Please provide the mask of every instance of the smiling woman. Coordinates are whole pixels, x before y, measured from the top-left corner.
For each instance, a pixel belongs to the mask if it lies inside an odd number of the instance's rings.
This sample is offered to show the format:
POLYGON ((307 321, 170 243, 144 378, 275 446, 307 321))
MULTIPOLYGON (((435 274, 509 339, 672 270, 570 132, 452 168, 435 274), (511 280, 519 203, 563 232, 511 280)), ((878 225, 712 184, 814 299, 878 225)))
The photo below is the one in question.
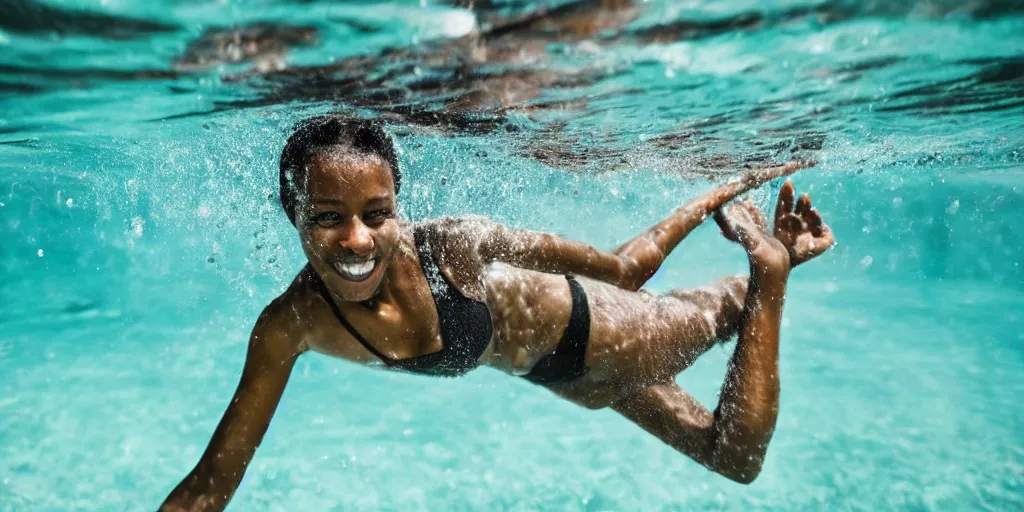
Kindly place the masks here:
POLYGON ((285 292, 266 307, 253 330, 241 382, 201 461, 168 497, 163 510, 210 510, 224 507, 236 489, 271 420, 298 355, 311 350, 356 362, 427 375, 456 377, 484 364, 541 385, 563 398, 591 409, 610 407, 706 467, 738 482, 749 483, 759 474, 778 411, 778 342, 783 300, 790 269, 826 251, 834 239, 806 194, 798 200, 789 181, 780 190, 773 235, 758 210, 749 204, 722 208, 739 194, 807 166, 799 163, 758 170, 701 196, 612 253, 550 235, 504 227, 480 217, 451 218, 413 224, 396 217, 396 196, 401 180, 392 140, 377 122, 319 116, 300 123, 281 154, 281 204, 297 229, 308 263, 285 292), (678 243, 713 212, 724 235, 747 250, 751 277, 732 277, 704 290, 677 290, 660 297, 639 290, 678 243), (740 336, 717 412, 713 415, 674 383, 674 378, 708 349, 735 334, 740 336))

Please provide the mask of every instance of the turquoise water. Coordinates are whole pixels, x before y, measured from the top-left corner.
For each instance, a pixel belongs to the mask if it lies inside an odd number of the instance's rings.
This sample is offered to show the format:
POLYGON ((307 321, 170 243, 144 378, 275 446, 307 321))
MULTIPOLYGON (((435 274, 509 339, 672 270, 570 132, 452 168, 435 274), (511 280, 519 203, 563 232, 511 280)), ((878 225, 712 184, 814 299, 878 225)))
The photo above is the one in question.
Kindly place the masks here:
MULTIPOLYGON (((538 32, 539 52, 494 63, 430 57, 470 30, 531 9, 518 3, 499 13, 479 1, 476 14, 436 2, 387 3, 76 0, 41 4, 18 0, 0 8, 0 144, 0 510, 153 510, 198 459, 237 382, 249 330, 259 311, 304 264, 294 232, 276 203, 277 158, 291 124, 312 113, 348 107, 395 118, 406 182, 400 198, 406 218, 471 212, 612 248, 745 163, 814 157, 821 165, 796 177, 798 189, 809 190, 840 241, 836 249, 793 274, 783 327, 781 413, 763 473, 751 487, 734 484, 703 469, 610 411, 587 411, 556 399, 543 389, 483 368, 461 379, 441 380, 375 371, 312 354, 301 357, 272 425, 229 510, 1021 510, 1024 501, 1024 197, 1024 10, 1018 2, 718 2, 646 1, 627 24, 587 36, 538 32), (283 58, 292 72, 245 75, 251 62, 185 68, 179 55, 206 29, 271 20, 314 27, 318 42, 299 44, 283 58), (343 70, 309 69, 408 46, 420 49, 343 70), (469 108, 458 103, 468 97, 485 98, 469 108), (689 28, 655 40, 671 26, 689 28)), ((685 240, 649 286, 654 290, 704 284, 744 269, 743 253, 709 225, 685 240)), ((731 345, 709 353, 678 380, 708 406, 714 405, 731 345)), ((491 45, 525 48, 495 36, 491 45)), ((754 195, 767 206, 770 188, 754 195)))

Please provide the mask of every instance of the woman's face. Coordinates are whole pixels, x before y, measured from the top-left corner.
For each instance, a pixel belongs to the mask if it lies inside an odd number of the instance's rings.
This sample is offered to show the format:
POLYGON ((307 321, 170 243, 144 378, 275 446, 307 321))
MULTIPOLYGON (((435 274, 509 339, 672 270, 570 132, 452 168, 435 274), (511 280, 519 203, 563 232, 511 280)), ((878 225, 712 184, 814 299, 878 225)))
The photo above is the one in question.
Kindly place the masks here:
POLYGON ((379 157, 325 151, 310 159, 307 170, 306 198, 298 202, 297 221, 303 248, 311 265, 332 291, 347 301, 360 301, 372 298, 379 288, 385 272, 398 248, 399 239, 393 178, 388 164, 379 157))

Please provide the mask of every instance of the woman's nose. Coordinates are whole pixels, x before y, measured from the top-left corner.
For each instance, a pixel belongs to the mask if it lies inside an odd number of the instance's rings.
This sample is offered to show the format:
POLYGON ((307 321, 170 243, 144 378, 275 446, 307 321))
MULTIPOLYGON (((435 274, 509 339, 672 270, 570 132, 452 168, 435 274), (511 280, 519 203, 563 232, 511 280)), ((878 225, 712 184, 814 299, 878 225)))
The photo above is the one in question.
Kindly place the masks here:
POLYGON ((374 252, 375 248, 371 230, 364 224, 361 221, 357 220, 350 224, 350 228, 343 238, 339 242, 342 248, 353 253, 358 256, 369 256, 374 252))

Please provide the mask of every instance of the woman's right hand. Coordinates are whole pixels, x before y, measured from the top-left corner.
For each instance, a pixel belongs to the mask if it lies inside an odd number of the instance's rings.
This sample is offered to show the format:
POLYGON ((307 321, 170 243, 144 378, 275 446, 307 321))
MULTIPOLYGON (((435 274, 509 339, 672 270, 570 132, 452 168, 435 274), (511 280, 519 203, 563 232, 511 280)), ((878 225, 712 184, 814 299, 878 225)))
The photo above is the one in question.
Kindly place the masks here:
POLYGON ((251 334, 246 360, 238 387, 198 464, 173 490, 159 510, 198 512, 219 511, 224 509, 241 481, 246 469, 265 433, 284 390, 297 357, 302 351, 302 328, 295 321, 291 306, 281 299, 277 299, 263 311, 251 334))

